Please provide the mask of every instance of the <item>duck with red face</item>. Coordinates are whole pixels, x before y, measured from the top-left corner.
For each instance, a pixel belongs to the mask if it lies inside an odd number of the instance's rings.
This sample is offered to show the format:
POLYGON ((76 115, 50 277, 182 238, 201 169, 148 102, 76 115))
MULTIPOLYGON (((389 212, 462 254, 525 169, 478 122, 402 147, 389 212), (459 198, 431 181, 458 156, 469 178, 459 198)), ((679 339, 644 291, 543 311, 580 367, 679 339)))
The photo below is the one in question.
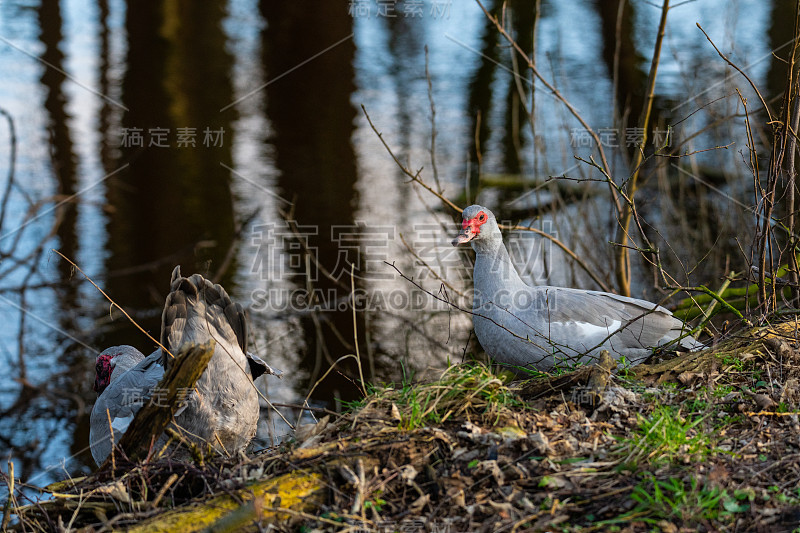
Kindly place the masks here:
POLYGON ((700 349, 704 346, 686 334, 686 326, 666 309, 655 303, 604 292, 547 286, 530 286, 522 280, 507 251, 495 216, 485 207, 474 205, 463 210, 461 230, 452 242, 454 246, 469 243, 475 252, 473 275, 474 286, 473 321, 476 336, 489 356, 497 362, 517 370, 550 370, 558 364, 587 363, 597 358, 602 350, 607 350, 617 359, 623 356, 632 363, 639 363, 651 355, 654 348, 667 344, 677 348, 692 350, 700 349))
MULTIPOLYGON (((161 345, 174 354, 185 344, 202 344, 215 340, 215 352, 194 388, 174 415, 171 427, 196 444, 229 454, 243 450, 256 433, 259 415, 259 397, 253 380, 265 373, 276 374, 264 361, 247 351, 247 322, 244 309, 232 300, 224 289, 197 274, 185 278, 176 266, 171 278, 170 289, 162 314, 161 345)), ((159 348, 146 357, 132 346, 116 346, 105 350, 97 357, 94 390, 99 394, 90 418, 90 440, 92 455, 99 466, 111 452, 113 446, 125 432, 143 404, 160 392, 157 388, 164 374, 169 355, 159 348)), ((163 448, 170 439, 162 434, 154 447, 163 448)))
POLYGON ((102 353, 97 357, 95 366, 96 374, 93 389, 98 395, 101 394, 110 383, 111 379, 111 374, 113 371, 113 358, 112 354, 102 353))
POLYGON ((478 208, 477 213, 473 213, 476 206, 472 206, 464 210, 463 214, 462 229, 451 244, 455 246, 469 242, 481 234, 481 227, 490 219, 484 210, 478 208))
POLYGON ((105 350, 97 356, 95 368, 96 374, 93 389, 99 396, 116 378, 135 366, 144 359, 144 355, 132 346, 123 345, 109 348, 105 350))

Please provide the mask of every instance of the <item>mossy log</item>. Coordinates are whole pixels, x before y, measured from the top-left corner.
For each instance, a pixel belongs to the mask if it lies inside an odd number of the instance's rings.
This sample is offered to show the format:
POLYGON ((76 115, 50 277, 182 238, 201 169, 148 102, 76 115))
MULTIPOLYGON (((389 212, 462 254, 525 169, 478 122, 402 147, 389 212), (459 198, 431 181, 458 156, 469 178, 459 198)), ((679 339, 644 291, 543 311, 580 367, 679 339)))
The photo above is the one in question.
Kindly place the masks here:
POLYGON ((246 488, 235 492, 222 494, 203 501, 189 504, 164 512, 150 519, 142 521, 127 531, 143 533, 174 531, 191 532, 196 531, 223 532, 244 530, 255 522, 262 524, 272 522, 290 516, 290 512, 282 512, 278 509, 288 509, 295 513, 300 512, 311 512, 322 505, 327 487, 321 474, 305 468, 276 478, 253 483, 246 488))
POLYGON ((798 323, 794 321, 787 321, 773 326, 753 328, 715 346, 700 351, 681 354, 674 358, 661 362, 639 365, 630 370, 637 379, 655 379, 657 383, 674 380, 682 373, 711 373, 721 368, 726 360, 741 358, 745 354, 763 354, 765 350, 774 351, 778 349, 782 341, 797 342, 800 334, 798 330, 798 323))
POLYGON ((704 372, 709 373, 719 366, 720 358, 717 352, 710 350, 704 350, 702 351, 684 353, 672 359, 657 363, 638 365, 631 370, 631 374, 638 379, 651 378, 655 378, 657 383, 661 383, 667 381, 672 381, 679 375, 685 372, 696 373, 704 372))
MULTIPOLYGON (((753 308, 757 307, 759 289, 757 284, 750 284, 744 287, 727 287, 716 295, 733 309, 743 312, 749 307, 753 308)), ((703 315, 708 306, 717 299, 709 293, 707 288, 701 287, 707 292, 692 295, 679 301, 672 310, 674 315, 684 321, 688 321, 703 315)), ((775 290, 784 298, 791 299, 791 288, 784 283, 775 290)), ((776 278, 785 282, 785 278, 789 272, 787 266, 783 265, 775 273, 776 278)), ((725 311, 725 306, 714 308, 712 316, 725 311)), ((771 279, 767 278, 767 284, 772 283, 771 279)))
MULTIPOLYGON (((275 477, 254 479, 239 489, 214 489, 215 493, 168 509, 169 504, 159 506, 150 500, 131 500, 132 493, 126 490, 124 483, 108 481, 100 485, 92 484, 78 489, 81 494, 53 493, 51 499, 16 508, 13 512, 26 524, 57 520, 67 521, 80 514, 79 523, 85 525, 96 519, 105 524, 112 515, 127 511, 129 522, 144 514, 144 518, 130 525, 116 524, 115 528, 138 532, 185 531, 210 531, 217 532, 258 530, 254 523, 263 525, 280 522, 306 514, 316 514, 327 501, 332 478, 336 478, 342 469, 358 470, 371 471, 379 464, 380 453, 358 452, 341 458, 340 450, 350 445, 346 438, 314 447, 300 448, 280 457, 276 462, 294 464, 305 463, 304 467, 275 477)), ((395 445, 377 437, 369 444, 377 450, 395 445)), ((26 527, 12 527, 11 530, 26 530, 26 527)), ((142 471, 135 471, 134 477, 142 476, 142 471)), ((360 446, 366 445, 367 441, 362 439, 360 446)))

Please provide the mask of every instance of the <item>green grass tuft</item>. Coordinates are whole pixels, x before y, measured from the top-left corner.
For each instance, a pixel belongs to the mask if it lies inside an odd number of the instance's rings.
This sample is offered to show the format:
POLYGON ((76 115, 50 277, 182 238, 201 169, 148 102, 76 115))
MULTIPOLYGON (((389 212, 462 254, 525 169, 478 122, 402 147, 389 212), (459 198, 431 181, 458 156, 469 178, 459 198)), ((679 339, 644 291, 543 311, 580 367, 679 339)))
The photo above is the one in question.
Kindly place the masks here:
POLYGON ((678 521, 682 523, 698 523, 704 520, 732 520, 734 514, 745 512, 750 508, 747 494, 737 494, 732 496, 722 488, 706 485, 700 486, 696 478, 691 478, 688 482, 675 478, 664 480, 657 480, 651 475, 633 488, 630 497, 636 504, 635 508, 615 519, 595 525, 609 524, 633 521, 639 521, 651 524, 657 524, 662 521, 678 521))
POLYGON ((396 409, 395 413, 400 417, 399 428, 409 430, 433 424, 440 424, 453 417, 469 411, 491 416, 496 415, 501 408, 516 409, 524 409, 528 407, 506 383, 483 364, 474 363, 464 365, 450 366, 437 381, 413 383, 406 379, 399 385, 392 384, 368 387, 368 396, 361 401, 350 405, 351 409, 383 408, 396 409))
POLYGON ((656 465, 691 459, 699 459, 715 452, 715 447, 712 441, 713 434, 711 428, 700 426, 709 415, 689 414, 682 416, 680 408, 673 406, 663 405, 656 407, 648 417, 638 415, 639 425, 637 432, 627 441, 627 458, 623 461, 624 469, 635 470, 635 465, 640 461, 656 465))

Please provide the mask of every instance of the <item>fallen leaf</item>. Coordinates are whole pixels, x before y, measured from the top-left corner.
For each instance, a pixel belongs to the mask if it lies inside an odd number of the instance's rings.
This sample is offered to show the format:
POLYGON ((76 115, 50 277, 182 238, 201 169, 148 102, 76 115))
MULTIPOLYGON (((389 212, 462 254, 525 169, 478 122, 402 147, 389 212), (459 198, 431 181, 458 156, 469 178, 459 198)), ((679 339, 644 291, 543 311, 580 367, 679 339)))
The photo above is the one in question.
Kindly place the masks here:
POLYGON ((412 514, 420 513, 424 507, 430 503, 430 494, 424 494, 418 498, 410 505, 409 510, 412 514))
POLYGON ((687 371, 680 373, 677 377, 680 382, 686 386, 691 386, 695 382, 703 378, 703 373, 687 371))
POLYGON ((563 476, 543 476, 540 481, 538 485, 543 488, 554 489, 559 489, 567 487, 571 487, 572 484, 563 476))
POLYGON ((506 426, 496 430, 497 435, 498 434, 506 440, 510 441, 522 439, 528 437, 527 433, 518 427, 514 426, 506 426))
POLYGON ((330 415, 327 415, 314 424, 304 424, 297 427, 295 431, 295 437, 297 441, 303 443, 300 448, 308 447, 309 445, 307 442, 313 437, 318 435, 327 428, 330 419, 330 415))
POLYGON ((543 432, 539 431, 528 435, 528 439, 534 447, 538 453, 544 455, 552 452, 549 442, 549 440, 543 432))
POLYGON ((103 485, 94 490, 96 494, 106 494, 115 499, 121 502, 130 503, 131 499, 124 484, 120 481, 117 481, 109 485, 103 485))
POLYGON ((505 477, 496 460, 484 460, 486 461, 481 461, 476 465, 475 470, 476 474, 490 475, 494 478, 497 485, 502 486, 505 484, 505 477))
POLYGON ((764 411, 769 410, 773 408, 777 405, 768 395, 761 393, 754 393, 746 389, 742 389, 742 392, 751 398, 756 404, 760 410, 764 411))
POLYGON ((657 523, 657 525, 663 533, 677 533, 679 529, 675 525, 665 520, 662 520, 657 523))
POLYGON ((407 484, 411 484, 411 482, 417 477, 418 473, 417 469, 412 465, 405 465, 400 468, 400 476, 407 484))

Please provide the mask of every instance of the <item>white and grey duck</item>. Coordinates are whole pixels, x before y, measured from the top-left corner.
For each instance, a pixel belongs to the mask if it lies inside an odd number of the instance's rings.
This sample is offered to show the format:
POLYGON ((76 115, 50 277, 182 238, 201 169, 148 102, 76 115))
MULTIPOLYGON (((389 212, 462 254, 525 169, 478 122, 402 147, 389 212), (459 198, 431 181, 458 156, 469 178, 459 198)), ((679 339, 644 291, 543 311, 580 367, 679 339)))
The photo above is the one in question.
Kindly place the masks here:
POLYGON ((623 356, 632 364, 640 363, 654 353, 652 349, 672 343, 675 349, 698 350, 704 345, 686 334, 688 330, 685 324, 664 307, 647 301, 604 292, 549 286, 531 286, 524 282, 512 262, 493 213, 479 204, 465 208, 462 214, 462 229, 452 242, 454 246, 470 243, 475 252, 473 318, 475 335, 487 353, 496 363, 519 370, 526 369, 548 371, 558 364, 586 363, 595 360, 602 350, 608 350, 617 361, 623 356))

